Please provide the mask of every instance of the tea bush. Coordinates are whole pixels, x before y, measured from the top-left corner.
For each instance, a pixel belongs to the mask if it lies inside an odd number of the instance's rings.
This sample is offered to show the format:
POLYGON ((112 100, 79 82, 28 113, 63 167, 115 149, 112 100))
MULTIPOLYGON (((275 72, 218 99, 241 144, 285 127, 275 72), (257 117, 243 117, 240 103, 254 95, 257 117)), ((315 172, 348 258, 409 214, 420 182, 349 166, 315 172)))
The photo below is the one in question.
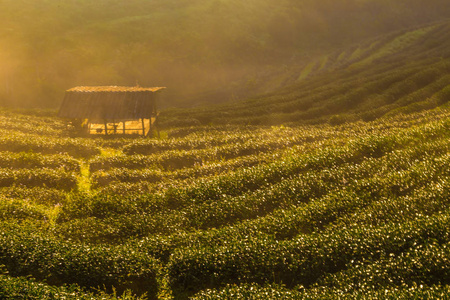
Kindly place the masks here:
POLYGON ((80 168, 79 163, 77 160, 70 156, 57 154, 53 155, 44 155, 37 153, 32 153, 22 152, 18 153, 4 152, 0 152, 0 168, 38 168, 59 169, 63 169, 67 171, 79 172, 80 168))
POLYGON ((395 300, 400 299, 404 300, 411 299, 445 299, 450 291, 448 286, 444 285, 435 285, 431 286, 421 285, 417 285, 413 287, 401 287, 377 289, 370 289, 354 291, 350 291, 346 289, 319 288, 307 289, 301 288, 292 290, 281 286, 272 285, 268 286, 263 286, 255 284, 245 284, 241 285, 229 285, 222 289, 218 290, 205 290, 195 295, 190 299, 197 300, 234 299, 246 299, 263 300, 270 299, 274 300, 279 299, 287 300, 302 299, 322 299, 326 300, 337 299, 366 299, 370 300, 383 299, 395 300))
MULTIPOLYGON (((175 251, 168 264, 168 270, 171 286, 174 292, 182 294, 193 293, 206 288, 217 288, 229 283, 242 283, 246 282, 267 283, 281 283, 291 287, 301 284, 307 286, 314 284, 322 276, 344 270, 351 264, 356 264, 360 262, 378 260, 391 255, 397 256, 411 248, 427 244, 430 239, 441 245, 448 243, 449 237, 447 230, 449 219, 448 212, 430 217, 424 217, 404 223, 396 224, 388 224, 380 227, 362 228, 357 224, 347 227, 336 227, 321 234, 301 235, 291 241, 277 242, 269 238, 263 239, 257 237, 238 241, 225 246, 213 247, 196 247, 175 251)), ((430 273, 435 278, 439 278, 438 268, 435 272, 430 273)))
POLYGON ((21 152, 35 152, 43 154, 53 154, 66 153, 75 157, 88 157, 100 154, 100 151, 97 145, 89 140, 85 139, 65 138, 60 138, 47 136, 31 135, 19 133, 6 132, 0 136, 0 151, 21 152))
POLYGON ((103 291, 101 291, 94 293, 85 291, 76 285, 64 286, 59 287, 53 286, 24 277, 13 277, 5 275, 0 275, 0 298, 5 299, 34 299, 45 300, 49 299, 60 300, 93 300, 98 299, 109 300, 122 299, 127 300, 140 299, 129 292, 127 292, 120 297, 114 296, 103 291))
POLYGON ((155 299, 158 291, 158 284, 157 277, 160 271, 160 265, 158 261, 142 253, 131 251, 126 247, 97 246, 86 245, 57 240, 38 233, 28 232, 22 228, 13 225, 3 224, 0 234, 0 263, 4 265, 11 276, 23 276, 32 275, 35 279, 43 280, 52 285, 70 284, 75 283, 81 286, 91 288, 101 288, 106 287, 110 293, 114 287, 120 294, 129 288, 139 294, 147 293, 151 299, 155 299))
POLYGON ((6 187, 14 185, 23 185, 29 187, 46 187, 65 190, 68 191, 75 189, 77 185, 77 180, 75 175, 59 169, 49 169, 45 168, 41 169, 28 169, 14 170, 2 168, 0 171, 0 187, 6 187))
POLYGON ((60 204, 66 204, 67 194, 66 190, 57 189, 46 187, 32 187, 15 185, 15 186, 0 188, 0 193, 6 198, 28 200, 32 203, 44 205, 49 206, 60 204))

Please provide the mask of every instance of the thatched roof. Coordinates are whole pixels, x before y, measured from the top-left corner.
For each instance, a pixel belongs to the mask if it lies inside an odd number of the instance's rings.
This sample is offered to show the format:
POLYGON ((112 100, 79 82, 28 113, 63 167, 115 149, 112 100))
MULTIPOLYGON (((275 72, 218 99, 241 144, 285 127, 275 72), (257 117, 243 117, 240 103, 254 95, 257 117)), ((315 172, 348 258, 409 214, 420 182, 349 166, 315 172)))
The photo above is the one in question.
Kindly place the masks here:
POLYGON ((87 87, 83 86, 73 88, 66 91, 65 97, 59 112, 59 117, 98 120, 130 120, 144 118, 148 118, 156 113, 156 95, 165 87, 154 87, 150 88, 136 87, 104 86, 87 87))
POLYGON ((78 86, 80 87, 75 87, 68 90, 66 91, 69 92, 156 92, 160 90, 165 89, 165 87, 155 87, 147 88, 136 86, 136 87, 114 86, 78 86))

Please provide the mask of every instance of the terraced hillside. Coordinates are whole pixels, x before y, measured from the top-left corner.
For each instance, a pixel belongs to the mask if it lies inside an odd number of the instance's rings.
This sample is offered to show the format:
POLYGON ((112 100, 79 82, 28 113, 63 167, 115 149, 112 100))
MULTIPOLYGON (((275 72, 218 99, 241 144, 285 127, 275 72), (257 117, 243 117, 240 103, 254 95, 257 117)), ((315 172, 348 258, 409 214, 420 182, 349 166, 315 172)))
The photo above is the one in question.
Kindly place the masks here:
POLYGON ((367 121, 374 120, 385 115, 390 116, 400 113, 409 113, 437 107, 447 102, 450 95, 450 22, 444 22, 405 31, 398 32, 372 40, 313 59, 308 64, 298 67, 293 66, 273 77, 261 79, 255 86, 266 84, 266 90, 272 90, 278 87, 278 91, 245 101, 219 106, 202 107, 188 110, 175 110, 165 113, 163 125, 168 126, 206 124, 263 125, 271 125, 318 124, 323 123, 338 124, 360 120, 367 121))
MULTIPOLYGON (((279 71, 312 53, 348 44, 403 28, 450 18, 450 7, 447 0, 246 0, 95 0, 47 0, 37 2, 33 0, 1 0, 0 5, 0 106, 19 107, 58 108, 66 90, 75 86, 100 85, 119 85, 167 86, 164 103, 168 105, 190 105, 204 101, 228 101, 232 95, 244 98, 259 92, 259 85, 253 86, 253 79, 270 68, 279 71)), ((272 85, 281 80, 283 76, 277 76, 272 85)))
POLYGON ((2 113, 1 191, 0 214, 1 221, 0 242, 0 296, 5 297, 20 295, 38 298, 48 294, 61 298, 99 298, 98 286, 104 298, 115 298, 104 293, 131 291, 126 296, 146 294, 149 299, 170 298, 218 299, 234 296, 267 299, 308 297, 319 299, 341 295, 346 298, 387 296, 391 298, 431 296, 437 298, 448 292, 449 224, 449 164, 450 112, 448 105, 437 109, 368 122, 358 122, 339 125, 304 125, 295 127, 229 126, 184 128, 166 132, 173 137, 160 140, 134 139, 68 138, 62 123, 50 117, 35 117, 7 112, 2 113), (26 117, 28 124, 20 123, 26 117))
POLYGON ((0 298, 59 299, 302 299, 380 299, 443 298, 449 293, 450 271, 450 135, 448 22, 414 31, 394 34, 361 46, 359 51, 346 50, 307 75, 305 69, 294 75, 301 80, 289 88, 235 105, 164 112, 162 139, 110 137, 73 137, 63 122, 49 113, 0 110, 0 298))

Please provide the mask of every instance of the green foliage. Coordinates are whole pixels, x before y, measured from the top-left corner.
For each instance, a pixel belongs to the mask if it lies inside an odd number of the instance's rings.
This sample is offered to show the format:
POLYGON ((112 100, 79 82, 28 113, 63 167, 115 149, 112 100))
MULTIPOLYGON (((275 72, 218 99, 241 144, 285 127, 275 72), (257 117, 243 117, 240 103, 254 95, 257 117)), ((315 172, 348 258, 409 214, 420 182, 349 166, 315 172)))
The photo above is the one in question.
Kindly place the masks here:
MULTIPOLYGON (((448 213, 428 218, 418 218, 413 221, 397 224, 392 224, 371 228, 361 228, 356 224, 346 227, 336 227, 322 234, 300 235, 291 241, 275 243, 272 239, 251 238, 234 243, 229 246, 191 248, 176 252, 170 260, 168 268, 172 286, 175 292, 197 291, 206 288, 219 287, 227 283, 246 282, 267 282, 282 283, 291 287, 300 284, 309 286, 324 274, 338 272, 353 264, 357 264, 364 261, 375 261, 391 256, 399 256, 405 251, 427 244, 430 239, 441 245, 448 244, 448 235, 445 229, 448 225, 448 213)), ((442 267, 438 265, 428 273, 421 273, 429 270, 413 269, 408 277, 397 276, 407 279, 406 285, 421 282, 420 276, 428 276, 430 284, 449 284, 448 276, 440 277, 442 267)), ((445 267, 445 259, 441 262, 445 267)))
MULTIPOLYGON (((435 180, 432 174, 439 174, 447 164, 436 167, 437 162, 425 160, 427 154, 439 157, 448 151, 446 135, 448 131, 448 121, 437 121, 413 130, 408 129, 392 134, 381 133, 386 129, 360 128, 362 132, 370 129, 373 133, 362 138, 351 139, 346 146, 320 143, 309 146, 322 148, 310 152, 301 150, 279 157, 274 161, 212 177, 205 176, 193 181, 165 182, 168 178, 174 178, 175 173, 155 185, 144 184, 118 185, 105 190, 93 198, 76 198, 64 207, 62 214, 64 220, 89 216, 104 219, 111 237, 115 236, 122 238, 128 235, 143 235, 151 233, 171 233, 183 228, 187 229, 219 227, 242 220, 260 217, 277 209, 290 207, 318 199, 330 192, 345 188, 347 192, 357 191, 357 195, 361 200, 378 195, 388 195, 400 196, 424 185, 427 180, 435 180), (417 165, 420 174, 422 166, 431 169, 425 174, 431 174, 422 180, 412 177, 408 180, 412 186, 404 187, 403 182, 398 180, 398 172, 417 165), (413 150, 407 147, 419 140, 429 140, 430 144, 423 145, 413 150), (388 181, 372 178, 371 175, 389 179, 388 181), (436 136, 444 137, 443 141, 435 141, 436 136), (124 226, 118 226, 117 218, 120 218, 124 226), (381 130, 378 135, 373 130, 381 130), (418 163, 412 164, 413 159, 418 163), (394 170, 391 166, 398 166, 394 170), (121 196, 112 196, 113 193, 121 196), (401 150, 404 146, 407 150, 401 150)), ((125 174, 154 174, 147 171, 135 173, 124 169, 125 174)), ((85 233, 95 240, 94 230, 89 230, 85 233)), ((402 176, 415 176, 414 173, 405 172, 402 176)), ((144 181, 146 177, 133 177, 144 181)), ((361 201, 356 207, 364 206, 361 201)), ((303 228, 309 222, 302 222, 303 228)))
POLYGON ((37 279, 43 280, 52 285, 70 284, 75 283, 83 287, 96 288, 106 287, 110 293, 114 287, 120 294, 129 288, 139 294, 147 293, 151 299, 155 299, 158 289, 157 277, 160 267, 158 261, 142 253, 131 252, 125 247, 92 246, 61 241, 35 233, 13 225, 3 224, 0 234, 0 263, 5 265, 9 273, 14 276, 31 275, 37 279))
POLYGON ((28 278, 20 277, 13 277, 5 275, 0 275, 0 297, 3 299, 27 299, 46 300, 50 299, 61 300, 65 299, 90 300, 98 299, 107 300, 122 299, 127 300, 140 299, 128 292, 119 297, 113 296, 102 291, 95 293, 87 292, 75 285, 57 287, 48 285, 28 278))
POLYGON ((17 153, 5 152, 0 152, 0 168, 39 168, 58 169, 62 169, 66 171, 71 171, 78 172, 80 169, 79 162, 72 157, 68 155, 54 154, 56 155, 43 155, 39 153, 29 152, 21 152, 17 153))
POLYGON ((4 132, 0 139, 0 151, 21 152, 34 152, 44 154, 53 154, 66 153, 75 157, 88 157, 100 154, 100 151, 94 143, 88 143, 86 140, 69 138, 56 138, 48 136, 33 135, 16 132, 4 132))
POLYGON ((5 187, 0 189, 0 193, 7 198, 16 199, 28 200, 34 203, 49 206, 65 203, 67 195, 66 191, 59 189, 54 189, 47 187, 41 187, 19 186, 12 186, 10 187, 5 187))
POLYGON ((19 170, 14 170, 2 168, 0 170, 0 187, 6 187, 14 185, 23 185, 29 187, 46 187, 65 190, 69 191, 75 188, 77 183, 75 175, 72 174, 59 169, 46 169, 46 168, 34 170, 25 169, 19 170))
POLYGON ((448 286, 430 286, 422 285, 409 288, 404 287, 398 288, 394 288, 372 289, 356 291, 351 292, 345 289, 318 288, 310 289, 306 289, 300 288, 296 290, 288 289, 282 286, 273 285, 269 286, 262 286, 255 284, 246 284, 242 285, 230 285, 220 290, 205 290, 195 295, 192 299, 199 300, 229 299, 233 298, 238 299, 252 299, 256 300, 271 299, 328 299, 369 299, 373 300, 378 299, 441 299, 447 297, 449 290, 448 286))
MULTIPOLYGON (((5 120, 0 145, 0 224, 0 298, 133 299, 186 299, 217 299, 231 297, 258 299, 377 299, 440 298, 448 293, 449 276, 450 164, 450 113, 446 103, 449 65, 445 58, 439 61, 431 57, 426 64, 419 56, 416 63, 396 67, 379 59, 380 65, 346 74, 333 84, 325 77, 310 78, 286 90, 241 103, 249 109, 232 108, 236 119, 218 109, 191 111, 203 120, 228 119, 233 123, 269 121, 279 125, 287 117, 294 122, 300 116, 311 125, 242 126, 238 125, 203 125, 169 129, 165 139, 141 139, 102 137, 67 138, 60 121, 30 111, 30 121, 37 130, 13 120, 23 118, 25 112, 2 111, 0 117, 5 120), (417 108, 434 108, 412 113, 417 108)), ((361 45, 360 59, 370 57, 398 34, 361 45)), ((347 60, 349 54, 329 54, 320 72, 327 72, 334 62, 347 60)), ((445 26, 438 26, 418 38, 426 45, 426 38, 446 31, 445 26)), ((429 51, 439 56, 446 46, 434 46, 429 51)), ((412 42, 403 50, 421 46, 412 42)))

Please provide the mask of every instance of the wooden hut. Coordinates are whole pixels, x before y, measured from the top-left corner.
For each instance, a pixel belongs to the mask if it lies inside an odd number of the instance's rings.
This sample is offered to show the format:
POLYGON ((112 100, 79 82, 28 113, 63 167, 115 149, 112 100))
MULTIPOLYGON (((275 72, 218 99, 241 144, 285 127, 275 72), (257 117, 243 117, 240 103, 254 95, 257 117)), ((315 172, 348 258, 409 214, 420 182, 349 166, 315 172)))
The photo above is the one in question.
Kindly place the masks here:
POLYGON ((134 134, 138 133, 146 136, 152 133, 158 115, 157 108, 157 100, 161 91, 165 87, 154 87, 150 88, 136 87, 106 86, 100 86, 90 87, 82 86, 70 89, 66 91, 64 99, 59 111, 59 117, 70 119, 73 125, 91 134, 134 134))

